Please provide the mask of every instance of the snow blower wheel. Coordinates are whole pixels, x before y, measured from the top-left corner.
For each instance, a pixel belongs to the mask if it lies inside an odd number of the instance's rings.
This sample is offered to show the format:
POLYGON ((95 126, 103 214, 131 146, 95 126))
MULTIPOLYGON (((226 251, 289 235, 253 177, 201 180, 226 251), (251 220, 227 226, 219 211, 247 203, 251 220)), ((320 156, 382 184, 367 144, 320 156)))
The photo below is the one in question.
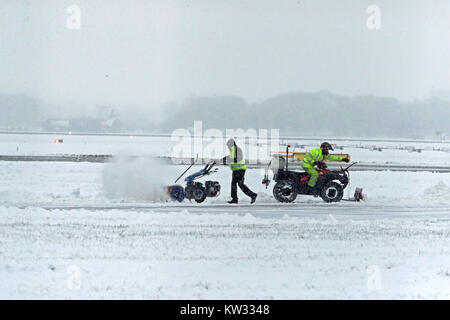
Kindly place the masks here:
POLYGON ((198 203, 201 203, 205 200, 207 196, 205 188, 202 186, 196 186, 192 191, 192 195, 194 200, 198 203))
POLYGON ((185 196, 185 192, 183 187, 179 185, 168 186, 169 197, 175 201, 181 202, 184 200, 185 196))

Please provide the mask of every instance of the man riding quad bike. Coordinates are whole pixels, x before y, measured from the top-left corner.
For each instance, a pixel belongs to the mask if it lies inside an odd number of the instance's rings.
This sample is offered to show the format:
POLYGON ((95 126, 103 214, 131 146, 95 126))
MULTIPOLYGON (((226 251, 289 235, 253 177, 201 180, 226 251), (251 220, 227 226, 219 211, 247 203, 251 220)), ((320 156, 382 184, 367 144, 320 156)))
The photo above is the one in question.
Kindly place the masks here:
POLYGON ((340 161, 349 162, 349 158, 341 158, 334 155, 329 155, 329 150, 335 151, 334 150, 329 142, 323 142, 320 147, 312 149, 309 153, 306 154, 302 162, 302 167, 310 176, 307 186, 311 188, 309 192, 315 195, 319 195, 320 191, 319 189, 315 187, 320 174, 313 166, 318 166, 319 169, 325 169, 323 160, 340 161))
MULTIPOLYGON (((349 159, 328 154, 328 150, 334 150, 329 143, 325 142, 318 148, 312 149, 309 153, 305 155, 302 165, 306 172, 289 171, 287 163, 282 156, 278 159, 278 166, 273 167, 273 162, 271 165, 274 172, 274 179, 276 183, 273 190, 273 194, 276 200, 280 202, 293 202, 296 198, 298 194, 311 195, 316 197, 320 196, 325 202, 339 202, 343 196, 343 191, 347 186, 349 182, 349 178, 348 167, 343 169, 334 171, 328 170, 323 160, 327 160, 349 162, 349 159), (318 166, 319 170, 315 170, 314 166, 318 166)), ((263 181, 267 188, 269 182, 266 170, 266 176, 263 181)))

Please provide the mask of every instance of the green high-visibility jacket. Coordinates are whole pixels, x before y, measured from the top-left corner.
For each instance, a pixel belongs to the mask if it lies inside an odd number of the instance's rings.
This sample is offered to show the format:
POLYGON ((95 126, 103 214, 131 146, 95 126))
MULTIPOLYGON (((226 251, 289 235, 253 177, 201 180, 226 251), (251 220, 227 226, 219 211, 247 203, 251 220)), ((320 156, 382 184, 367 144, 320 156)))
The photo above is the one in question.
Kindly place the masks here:
POLYGON ((342 161, 342 158, 334 155, 330 155, 330 154, 324 156, 320 147, 318 147, 313 149, 308 153, 306 154, 303 160, 303 164, 305 164, 313 166, 316 161, 322 162, 324 160, 338 161, 342 161))
POLYGON ((240 148, 238 149, 235 144, 231 149, 229 157, 229 159, 231 159, 230 167, 232 171, 242 170, 246 170, 247 168, 245 163, 245 159, 242 151, 240 148))

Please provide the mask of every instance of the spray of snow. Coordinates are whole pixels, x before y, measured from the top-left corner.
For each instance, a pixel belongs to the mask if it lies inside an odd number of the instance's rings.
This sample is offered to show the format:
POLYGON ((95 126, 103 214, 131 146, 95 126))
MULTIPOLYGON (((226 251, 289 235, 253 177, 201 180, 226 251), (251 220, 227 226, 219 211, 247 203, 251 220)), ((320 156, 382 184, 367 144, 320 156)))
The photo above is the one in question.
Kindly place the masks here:
POLYGON ((424 194, 426 197, 430 197, 437 198, 443 200, 450 200, 450 187, 448 186, 441 180, 435 185, 424 190, 424 194))
POLYGON ((112 199, 116 199, 126 201, 159 202, 164 202, 168 200, 167 187, 172 181, 170 172, 174 170, 157 159, 143 158, 139 158, 135 159, 127 157, 116 157, 112 162, 106 165, 102 173, 103 187, 104 195, 112 199))

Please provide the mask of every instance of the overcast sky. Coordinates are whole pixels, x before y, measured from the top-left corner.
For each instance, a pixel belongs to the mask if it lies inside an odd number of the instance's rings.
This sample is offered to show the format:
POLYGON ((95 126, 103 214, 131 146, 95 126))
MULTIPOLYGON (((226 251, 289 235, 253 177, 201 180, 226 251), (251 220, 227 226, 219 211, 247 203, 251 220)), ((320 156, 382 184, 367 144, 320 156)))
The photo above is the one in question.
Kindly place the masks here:
POLYGON ((420 99, 437 90, 450 91, 450 0, 413 1, 347 0, 246 0, 163 1, 125 0, 108 1, 56 0, 0 0, 0 93, 7 94, 20 92, 29 93, 47 103, 79 103, 86 104, 109 103, 115 105, 152 107, 169 100, 179 101, 190 95, 232 94, 241 96, 250 102, 259 102, 272 95, 292 91, 313 91, 326 90, 342 95, 371 94, 396 97, 402 100, 420 99), (365 24, 369 16, 365 9, 374 3, 381 9, 381 30, 369 30, 365 24), (81 10, 81 29, 67 29, 67 7, 76 4, 81 10))

